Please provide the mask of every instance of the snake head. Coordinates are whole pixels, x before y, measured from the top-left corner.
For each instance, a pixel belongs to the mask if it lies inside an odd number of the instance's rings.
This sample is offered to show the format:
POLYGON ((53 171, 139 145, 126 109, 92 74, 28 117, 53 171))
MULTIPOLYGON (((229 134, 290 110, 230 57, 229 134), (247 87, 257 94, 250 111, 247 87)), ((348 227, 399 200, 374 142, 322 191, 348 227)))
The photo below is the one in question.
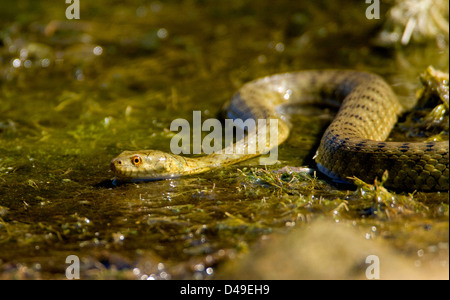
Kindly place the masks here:
POLYGON ((171 178, 180 176, 185 164, 183 157, 156 150, 147 150, 143 151, 125 151, 112 160, 110 164, 111 169, 118 180, 132 181, 149 180, 157 180, 171 178))

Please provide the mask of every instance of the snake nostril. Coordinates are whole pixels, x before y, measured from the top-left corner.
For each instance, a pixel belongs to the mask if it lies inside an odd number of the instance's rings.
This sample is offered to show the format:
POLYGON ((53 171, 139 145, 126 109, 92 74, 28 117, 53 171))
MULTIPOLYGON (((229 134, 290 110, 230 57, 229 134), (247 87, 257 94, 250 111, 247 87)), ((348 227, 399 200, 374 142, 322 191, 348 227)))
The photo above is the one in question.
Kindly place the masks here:
POLYGON ((117 166, 122 164, 122 161, 120 160, 115 160, 117 159, 113 160, 112 160, 110 164, 110 166, 111 170, 115 172, 116 170, 116 168, 117 166))

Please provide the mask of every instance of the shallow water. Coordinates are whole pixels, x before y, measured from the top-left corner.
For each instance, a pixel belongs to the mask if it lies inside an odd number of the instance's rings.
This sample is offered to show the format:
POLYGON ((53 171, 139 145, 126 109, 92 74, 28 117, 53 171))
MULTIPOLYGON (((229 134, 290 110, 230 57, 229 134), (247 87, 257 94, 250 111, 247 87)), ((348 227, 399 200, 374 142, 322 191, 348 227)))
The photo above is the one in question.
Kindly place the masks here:
MULTIPOLYGON (((222 266, 234 261, 274 235, 288 233, 295 227, 303 227, 318 218, 349 224, 371 233, 370 239, 387 241, 392 247, 415 261, 418 253, 426 252, 426 261, 437 261, 448 268, 448 193, 419 193, 408 203, 397 200, 390 211, 383 208, 374 214, 371 200, 366 200, 351 188, 334 186, 320 178, 306 177, 300 187, 283 187, 271 185, 250 171, 250 167, 258 167, 256 159, 202 175, 171 180, 114 186, 111 182, 110 160, 123 150, 152 149, 167 151, 174 133, 169 130, 171 122, 178 117, 192 121, 192 111, 200 110, 204 119, 216 117, 222 106, 244 82, 264 75, 302 69, 329 68, 348 68, 372 71, 382 75, 406 95, 412 95, 419 84, 417 77, 429 64, 448 72, 448 41, 439 47, 434 42, 399 49, 376 47, 371 43, 381 21, 366 19, 364 1, 346 1, 345 7, 332 1, 210 1, 123 1, 110 4, 106 1, 81 1, 81 20, 65 20, 65 2, 52 4, 42 1, 18 1, 0 4, 0 278, 65 278, 66 256, 77 255, 81 260, 81 278, 129 278, 188 279, 217 278, 222 266), (349 202, 350 210, 342 209, 344 201, 349 202)), ((310 116, 295 116, 298 125, 287 142, 280 147, 279 164, 273 167, 309 165, 321 132, 331 117, 329 112, 322 112, 318 120, 311 123, 310 116)))

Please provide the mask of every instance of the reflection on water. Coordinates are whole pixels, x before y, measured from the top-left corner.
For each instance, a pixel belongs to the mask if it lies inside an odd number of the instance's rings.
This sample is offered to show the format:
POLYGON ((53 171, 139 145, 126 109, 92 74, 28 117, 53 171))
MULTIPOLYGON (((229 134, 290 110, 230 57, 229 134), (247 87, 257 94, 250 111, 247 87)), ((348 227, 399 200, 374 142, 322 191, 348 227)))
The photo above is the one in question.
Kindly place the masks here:
MULTIPOLYGON (((80 256, 82 278, 126 278, 141 279, 216 278, 227 263, 233 263, 244 253, 263 247, 264 242, 321 218, 370 232, 370 240, 385 242, 415 262, 419 252, 421 264, 437 260, 449 266, 442 255, 448 252, 448 195, 417 193, 408 205, 396 198, 392 210, 370 205, 358 191, 334 187, 322 179, 306 175, 299 179, 275 176, 263 171, 253 172, 245 167, 256 167, 258 159, 199 176, 144 183, 115 185, 111 183, 110 160, 123 150, 152 149, 168 151, 173 133, 168 128, 175 118, 191 118, 193 110, 201 110, 205 118, 215 117, 224 103, 245 81, 277 72, 317 68, 355 68, 380 73, 397 86, 418 85, 417 76, 429 65, 448 71, 448 41, 397 51, 391 48, 372 47, 370 35, 383 20, 367 21, 359 0, 343 3, 283 0, 279 1, 176 1, 124 1, 111 5, 105 1, 80 1, 80 21, 65 20, 65 1, 50 4, 44 1, 14 1, 0 6, 0 278, 64 278, 67 255, 80 256)), ((289 140, 280 148, 278 169, 284 166, 311 165, 309 157, 329 116, 325 111, 319 121, 309 121, 297 126, 289 140)))

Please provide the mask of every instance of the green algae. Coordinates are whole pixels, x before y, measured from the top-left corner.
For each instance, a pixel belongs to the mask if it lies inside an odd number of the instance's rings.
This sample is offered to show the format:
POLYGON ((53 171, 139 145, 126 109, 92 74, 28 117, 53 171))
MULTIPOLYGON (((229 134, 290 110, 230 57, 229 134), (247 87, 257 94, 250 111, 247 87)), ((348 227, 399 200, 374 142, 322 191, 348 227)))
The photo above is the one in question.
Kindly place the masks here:
MULTIPOLYGON (((17 1, 22 4, 0 4, 0 211, 0 278, 65 278, 65 258, 72 254, 79 255, 82 263, 82 278, 106 279, 139 278, 214 278, 217 267, 241 254, 252 250, 253 245, 277 232, 287 232, 319 218, 326 218, 338 222, 355 222, 358 226, 377 229, 373 238, 389 240, 396 249, 407 254, 435 245, 448 245, 448 193, 395 194, 374 183, 359 183, 357 187, 337 187, 317 174, 273 172, 269 169, 256 168, 256 159, 199 176, 164 181, 113 186, 108 162, 122 150, 153 149, 168 151, 171 137, 170 124, 176 118, 192 119, 192 110, 200 110, 205 118, 215 117, 222 106, 245 81, 269 74, 300 69, 332 67, 364 69, 387 75, 390 81, 418 85, 417 76, 430 64, 441 70, 448 70, 448 46, 438 49, 433 45, 394 50, 372 47, 367 33, 375 31, 380 21, 366 21, 362 4, 351 3, 344 8, 334 2, 322 5, 300 1, 231 1, 169 1, 159 2, 125 1, 112 6, 104 1, 82 2, 80 22, 64 20, 65 3, 54 6, 34 1, 17 1)), ((287 142, 279 148, 279 163, 274 170, 287 166, 310 166, 318 138, 333 114, 322 112, 318 122, 305 122, 310 116, 295 115, 297 126, 287 142)))

